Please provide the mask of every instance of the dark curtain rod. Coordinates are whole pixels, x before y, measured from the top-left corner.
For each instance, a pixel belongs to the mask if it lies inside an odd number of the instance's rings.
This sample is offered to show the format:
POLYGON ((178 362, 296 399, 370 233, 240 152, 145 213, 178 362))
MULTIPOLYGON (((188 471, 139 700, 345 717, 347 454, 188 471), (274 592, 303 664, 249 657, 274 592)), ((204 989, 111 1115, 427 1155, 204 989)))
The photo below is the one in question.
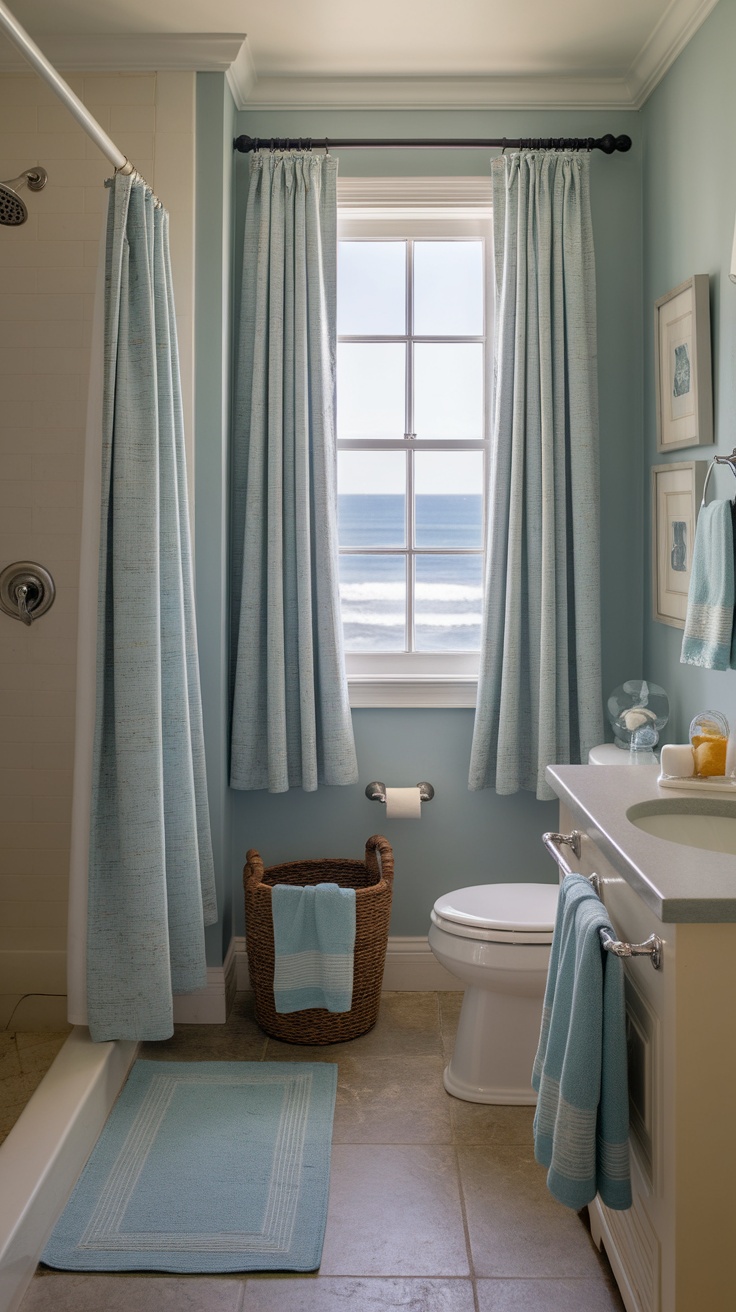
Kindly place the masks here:
POLYGON ((630 150, 632 143, 630 136, 607 134, 599 138, 513 139, 355 139, 261 138, 242 135, 234 139, 233 145, 235 150, 243 154, 260 150, 310 150, 314 147, 328 151, 330 147, 352 148, 463 149, 487 149, 491 148, 544 150, 585 151, 599 150, 608 155, 630 150))

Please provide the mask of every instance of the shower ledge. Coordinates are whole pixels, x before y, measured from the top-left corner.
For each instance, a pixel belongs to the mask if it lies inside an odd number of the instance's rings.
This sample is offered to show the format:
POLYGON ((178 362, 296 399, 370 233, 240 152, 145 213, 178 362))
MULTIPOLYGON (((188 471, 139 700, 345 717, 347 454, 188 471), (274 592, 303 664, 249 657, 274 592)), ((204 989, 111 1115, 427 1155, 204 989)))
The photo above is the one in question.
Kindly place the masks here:
POLYGON ((76 1026, 0 1149, 0 1177, 4 1183, 0 1197, 0 1312, 16 1312, 32 1277, 47 1238, 74 1185, 132 1065, 139 1046, 132 1040, 94 1044, 85 1028, 76 1026))

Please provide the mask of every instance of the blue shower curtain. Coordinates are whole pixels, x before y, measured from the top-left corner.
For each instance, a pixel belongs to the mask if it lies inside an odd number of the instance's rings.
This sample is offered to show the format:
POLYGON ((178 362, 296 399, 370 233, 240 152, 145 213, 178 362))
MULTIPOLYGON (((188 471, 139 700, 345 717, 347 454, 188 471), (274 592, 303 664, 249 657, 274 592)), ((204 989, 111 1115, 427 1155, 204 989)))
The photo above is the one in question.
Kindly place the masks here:
POLYGON ((481 661, 469 783, 472 790, 491 786, 504 795, 528 788, 543 800, 555 796, 544 777, 550 763, 586 762, 588 750, 602 739, 601 691, 596 318, 594 254, 589 199, 589 156, 521 151, 492 161, 496 302, 495 391, 493 402, 493 445, 481 661))
POLYGON ((179 367, 168 238, 168 217, 139 176, 115 176, 110 183, 106 246, 102 482, 98 609, 97 684, 88 883, 87 964, 87 1009, 92 1039, 161 1040, 173 1033, 173 994, 205 987, 204 926, 217 918, 207 798, 194 610, 179 367))
POLYGON ((231 783, 234 788, 283 792, 294 786, 313 791, 320 784, 350 784, 358 778, 344 662, 338 583, 335 415, 336 299, 336 161, 328 156, 275 152, 253 154, 245 226, 243 276, 234 424, 233 573, 234 678, 231 783))

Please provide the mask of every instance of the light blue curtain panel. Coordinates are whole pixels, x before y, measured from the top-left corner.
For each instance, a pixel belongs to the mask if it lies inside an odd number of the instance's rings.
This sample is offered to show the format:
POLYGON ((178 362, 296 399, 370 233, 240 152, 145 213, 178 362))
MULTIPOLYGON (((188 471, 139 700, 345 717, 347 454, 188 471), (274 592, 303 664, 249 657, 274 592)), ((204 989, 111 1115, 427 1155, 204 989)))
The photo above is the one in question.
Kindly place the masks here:
POLYGON ((544 779, 547 763, 586 762, 589 748, 602 740, 600 656, 598 437, 595 271, 589 199, 589 157, 583 154, 521 152, 493 160, 492 173, 496 295, 496 330, 489 527, 479 685, 469 779, 470 789, 493 787, 502 795, 530 789, 542 800, 555 796, 544 779))
POLYGON ((336 318, 336 159, 305 153, 268 152, 252 155, 244 241, 244 259, 234 422, 233 561, 234 678, 231 777, 232 787, 282 792, 296 786, 312 792, 320 784, 350 784, 358 778, 344 662, 338 580, 335 408, 336 318))
POLYGON ((110 184, 106 253, 102 487, 98 622, 97 689, 89 869, 87 979, 89 1025, 93 1039, 164 1039, 173 1033, 173 994, 205 987, 204 926, 217 918, 206 782, 193 594, 180 380, 166 213, 140 178, 116 175, 110 184))

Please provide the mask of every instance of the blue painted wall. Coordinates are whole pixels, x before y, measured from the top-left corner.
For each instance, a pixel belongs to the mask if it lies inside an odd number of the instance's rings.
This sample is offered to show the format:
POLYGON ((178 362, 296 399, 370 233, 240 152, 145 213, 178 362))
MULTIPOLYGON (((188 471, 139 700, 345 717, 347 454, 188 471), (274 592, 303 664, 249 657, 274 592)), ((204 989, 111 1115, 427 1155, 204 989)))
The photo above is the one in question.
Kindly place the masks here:
MULTIPOLYGON (((230 793, 229 802, 222 798, 222 687, 225 635, 211 613, 200 621, 206 644, 201 652, 205 688, 211 688, 217 758, 212 788, 230 833, 229 864, 223 879, 232 892, 232 930, 243 933, 241 873, 246 848, 257 847, 267 865, 303 856, 360 855, 367 836, 384 831, 396 850, 396 879, 392 934, 425 934, 432 903, 440 893, 467 883, 555 879, 555 871, 538 842, 543 829, 556 828, 556 805, 538 803, 529 793, 503 798, 491 791, 468 793, 467 782, 473 715, 469 710, 357 710, 353 713, 361 781, 356 787, 323 789, 315 794, 230 793), (376 777, 396 786, 429 779, 437 789, 420 822, 387 823, 384 810, 364 797, 365 784, 376 777)), ((604 690, 642 672, 642 601, 641 190, 639 116, 633 113, 517 112, 287 112, 239 113, 235 131, 261 136, 583 136, 627 132, 635 141, 630 155, 592 158, 593 216, 597 258, 601 418, 602 562, 604 690)), ((483 152, 341 152, 340 171, 345 176, 486 174, 489 162, 483 152)), ((219 481, 204 506, 197 504, 197 551, 203 585, 216 586, 214 569, 221 552, 222 516, 219 481)), ((220 479, 221 429, 210 420, 215 399, 211 390, 197 410, 197 469, 215 463, 220 479)), ((213 74, 203 76, 198 148, 201 159, 222 136, 222 116, 213 74)), ((233 160, 236 197, 236 285, 248 165, 244 156, 233 160)), ((216 277, 209 240, 219 221, 206 212, 198 252, 207 263, 207 279, 216 277)), ((220 350, 209 338, 208 312, 198 305, 199 347, 208 357, 220 350)), ((212 359, 202 365, 211 389, 218 366, 212 359)), ((210 200, 201 196, 203 212, 210 200)))
POLYGON ((206 931, 207 964, 221 965, 232 934, 231 821, 231 795, 228 786, 228 672, 224 640, 228 613, 228 524, 232 309, 233 192, 232 143, 235 107, 224 77, 218 74, 199 74, 197 81, 197 166, 195 332, 195 511, 194 530, 196 602, 210 813, 220 920, 206 931))
MULTIPOLYGON (((686 740, 690 720, 698 711, 710 707, 723 710, 732 722, 736 716, 736 671, 709 671, 679 664, 682 631, 651 619, 651 571, 649 545, 649 481, 652 464, 710 458, 714 453, 729 454, 736 444, 736 288, 728 278, 736 205, 736 159, 733 140, 736 117, 736 79, 733 72, 736 49, 736 0, 722 0, 676 61, 642 110, 644 229, 644 270, 645 488, 647 527, 644 573, 647 580, 645 638, 645 673, 669 692, 674 716, 667 732, 670 741, 686 740), (655 300, 695 273, 710 274, 716 446, 682 449, 667 456, 656 452, 654 378, 653 308, 655 300)), ((736 493, 733 476, 727 469, 714 473, 708 496, 731 497, 736 493)))

